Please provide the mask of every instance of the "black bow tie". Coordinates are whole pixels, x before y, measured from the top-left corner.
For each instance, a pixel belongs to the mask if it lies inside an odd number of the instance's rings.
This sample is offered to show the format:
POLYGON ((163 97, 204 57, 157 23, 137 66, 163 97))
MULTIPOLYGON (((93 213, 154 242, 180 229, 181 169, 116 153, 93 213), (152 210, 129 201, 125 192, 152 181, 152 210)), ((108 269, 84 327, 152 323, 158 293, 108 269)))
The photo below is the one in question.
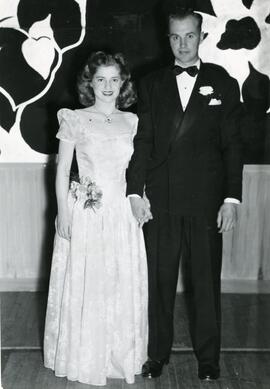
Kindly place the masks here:
POLYGON ((173 71, 176 76, 184 72, 187 72, 190 76, 195 77, 198 73, 199 70, 196 65, 185 68, 184 68, 178 65, 174 65, 173 67, 173 71))

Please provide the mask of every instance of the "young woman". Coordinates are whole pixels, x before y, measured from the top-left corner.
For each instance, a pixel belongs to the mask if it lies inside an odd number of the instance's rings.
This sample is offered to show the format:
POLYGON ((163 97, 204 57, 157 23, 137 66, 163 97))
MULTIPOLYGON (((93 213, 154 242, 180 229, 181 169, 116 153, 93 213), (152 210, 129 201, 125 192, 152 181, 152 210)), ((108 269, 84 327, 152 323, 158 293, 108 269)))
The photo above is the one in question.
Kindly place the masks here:
MULTIPOLYGON (((137 116, 129 112, 120 111, 119 108, 126 108, 134 102, 136 97, 125 60, 121 54, 109 55, 103 52, 97 52, 90 56, 79 78, 78 86, 80 101, 86 108, 77 110, 61 109, 58 113, 60 128, 56 137, 60 139, 56 181, 58 212, 48 300, 44 341, 44 360, 45 366, 54 370, 56 375, 87 384, 98 385, 106 385, 106 378, 124 378, 129 383, 134 383, 135 375, 141 373, 141 368, 147 357, 148 324, 147 317, 147 270, 145 249, 142 230, 132 214, 129 200, 126 196, 125 172, 133 150, 133 140, 137 126, 137 116), (74 148, 75 148, 79 172, 79 182, 69 182, 70 170, 74 148)), ((144 221, 151 217, 150 209, 144 221)))

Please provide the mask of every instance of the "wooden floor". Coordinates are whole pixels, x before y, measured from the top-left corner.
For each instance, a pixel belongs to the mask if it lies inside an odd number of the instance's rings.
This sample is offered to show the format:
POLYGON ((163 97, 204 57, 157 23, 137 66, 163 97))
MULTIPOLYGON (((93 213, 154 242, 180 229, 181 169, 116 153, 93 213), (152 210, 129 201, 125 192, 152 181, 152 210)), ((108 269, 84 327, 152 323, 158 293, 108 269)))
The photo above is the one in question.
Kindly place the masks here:
MULTIPOLYGON (((215 389, 219 388, 226 389, 270 389, 270 381, 269 354, 263 353, 222 353, 221 358, 221 369, 222 373, 221 377, 218 381, 209 383, 202 383, 197 377, 196 362, 192 353, 188 353, 172 354, 170 364, 166 366, 161 377, 153 380, 145 380, 140 376, 137 377, 134 385, 128 385, 123 380, 113 379, 108 379, 107 384, 104 388, 113 389, 195 389, 204 388, 215 389)), ((3 362, 3 389, 80 389, 101 388, 69 381, 65 378, 59 378, 55 377, 52 371, 43 367, 42 355, 40 351, 4 351, 2 356, 3 362)))
MULTIPOLYGON (((113 389, 186 389, 208 388, 213 389, 219 388, 226 389, 270 389, 270 295, 222 294, 222 309, 223 313, 222 332, 221 377, 217 382, 207 383, 201 383, 197 377, 197 364, 191 347, 188 329, 188 320, 185 307, 186 295, 177 295, 175 313, 175 330, 174 351, 170 363, 164 370, 164 374, 158 379, 149 381, 137 376, 135 385, 129 385, 121 380, 108 380, 106 388, 113 389)), ((2 331, 2 381, 3 389, 88 389, 97 387, 68 381, 64 378, 56 378, 51 370, 44 369, 41 350, 46 306, 46 293, 1 293, 2 331)))
MULTIPOLYGON (((270 349, 270 294, 255 294, 251 295, 243 294, 222 294, 222 347, 225 349, 270 349)), ((2 347, 41 347, 43 335, 47 296, 45 292, 34 293, 32 292, 6 292, 0 294, 1 299, 2 325, 2 347)), ((187 349, 191 348, 188 326, 188 319, 185 304, 188 303, 183 294, 178 294, 176 299, 175 310, 175 332, 174 347, 183 351, 187 349)))

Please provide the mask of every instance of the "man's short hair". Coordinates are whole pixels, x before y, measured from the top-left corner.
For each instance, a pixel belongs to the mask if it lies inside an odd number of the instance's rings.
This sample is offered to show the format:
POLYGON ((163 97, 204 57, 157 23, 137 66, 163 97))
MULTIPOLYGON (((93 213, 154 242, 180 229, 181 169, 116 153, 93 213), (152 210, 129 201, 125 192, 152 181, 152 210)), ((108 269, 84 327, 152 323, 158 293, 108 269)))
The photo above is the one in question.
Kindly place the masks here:
POLYGON ((203 19, 201 15, 190 8, 182 7, 178 5, 171 5, 165 10, 167 19, 167 24, 169 27, 169 23, 171 19, 176 19, 180 20, 190 16, 194 17, 198 22, 198 26, 199 30, 201 30, 202 24, 203 19))

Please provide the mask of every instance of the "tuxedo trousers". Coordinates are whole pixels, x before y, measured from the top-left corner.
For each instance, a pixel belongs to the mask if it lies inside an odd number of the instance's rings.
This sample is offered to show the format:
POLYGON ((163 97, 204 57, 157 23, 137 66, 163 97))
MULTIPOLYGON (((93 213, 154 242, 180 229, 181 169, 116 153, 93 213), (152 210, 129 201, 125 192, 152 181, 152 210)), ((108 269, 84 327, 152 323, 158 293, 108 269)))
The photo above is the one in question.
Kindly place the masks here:
POLYGON ((209 367, 215 370, 219 370, 220 339, 221 333, 220 284, 222 255, 222 237, 217 228, 216 217, 196 216, 183 216, 152 210, 153 219, 146 224, 144 228, 148 264, 149 296, 149 339, 148 354, 150 358, 159 360, 169 358, 173 341, 174 306, 178 279, 180 258, 184 259, 190 299, 188 306, 191 339, 194 351, 200 367, 209 367))

